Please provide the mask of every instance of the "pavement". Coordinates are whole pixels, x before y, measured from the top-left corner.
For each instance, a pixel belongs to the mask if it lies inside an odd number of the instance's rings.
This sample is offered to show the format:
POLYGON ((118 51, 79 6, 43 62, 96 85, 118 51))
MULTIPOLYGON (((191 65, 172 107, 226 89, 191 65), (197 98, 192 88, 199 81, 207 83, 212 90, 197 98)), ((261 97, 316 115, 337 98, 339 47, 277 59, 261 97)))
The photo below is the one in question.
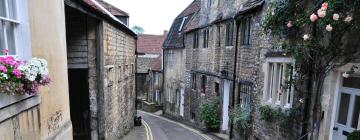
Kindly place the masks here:
POLYGON ((143 121, 142 122, 143 125, 140 127, 135 127, 129 134, 125 136, 122 140, 217 140, 217 139, 200 131, 180 123, 163 117, 158 114, 154 114, 141 111, 138 111, 138 115, 142 117, 143 121))

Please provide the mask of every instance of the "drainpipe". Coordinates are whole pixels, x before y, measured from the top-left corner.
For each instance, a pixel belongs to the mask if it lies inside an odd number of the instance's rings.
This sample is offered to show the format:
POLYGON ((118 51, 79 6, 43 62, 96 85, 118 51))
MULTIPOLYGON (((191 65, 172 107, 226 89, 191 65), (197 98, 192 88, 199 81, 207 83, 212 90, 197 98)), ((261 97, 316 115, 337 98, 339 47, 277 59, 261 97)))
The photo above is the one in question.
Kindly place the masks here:
MULTIPOLYGON (((235 107, 235 93, 236 77, 237 63, 238 47, 238 42, 239 38, 238 36, 239 28, 239 24, 238 20, 235 19, 237 18, 234 18, 236 23, 236 31, 235 36, 236 34, 235 49, 235 56, 234 61, 233 78, 233 86, 232 88, 231 109, 234 109, 235 107)), ((234 127, 232 122, 230 118, 230 125, 229 140, 233 139, 232 138, 233 132, 233 127, 234 127)))

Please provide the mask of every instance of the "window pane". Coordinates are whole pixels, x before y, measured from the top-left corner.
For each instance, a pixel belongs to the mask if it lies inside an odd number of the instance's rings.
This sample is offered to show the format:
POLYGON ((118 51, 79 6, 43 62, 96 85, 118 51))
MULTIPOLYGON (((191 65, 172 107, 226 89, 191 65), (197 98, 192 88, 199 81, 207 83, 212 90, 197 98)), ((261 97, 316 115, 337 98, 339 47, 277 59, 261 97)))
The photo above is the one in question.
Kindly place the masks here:
POLYGON ((15 46, 14 31, 14 24, 9 22, 5 22, 5 26, 7 39, 8 49, 10 50, 10 54, 13 55, 15 54, 15 46))
POLYGON ((343 86, 345 87, 356 88, 360 88, 360 77, 347 77, 349 78, 344 78, 343 82, 343 86))
POLYGON ((339 112, 338 117, 338 123, 345 125, 346 125, 347 121, 348 111, 349 110, 350 96, 349 94, 342 93, 341 96, 340 104, 338 114, 339 112))
POLYGON ((4 28, 3 23, 0 19, 0 55, 4 55, 3 50, 5 50, 6 49, 5 44, 4 28))
POLYGON ((8 6, 9 18, 12 19, 16 19, 16 0, 6 0, 8 1, 7 4, 8 2, 8 6))
POLYGON ((359 119, 360 107, 360 96, 356 96, 355 101, 353 114, 352 119, 351 127, 353 128, 357 128, 359 119))
POLYGON ((0 0, 0 17, 6 17, 6 13, 5 0, 0 0))

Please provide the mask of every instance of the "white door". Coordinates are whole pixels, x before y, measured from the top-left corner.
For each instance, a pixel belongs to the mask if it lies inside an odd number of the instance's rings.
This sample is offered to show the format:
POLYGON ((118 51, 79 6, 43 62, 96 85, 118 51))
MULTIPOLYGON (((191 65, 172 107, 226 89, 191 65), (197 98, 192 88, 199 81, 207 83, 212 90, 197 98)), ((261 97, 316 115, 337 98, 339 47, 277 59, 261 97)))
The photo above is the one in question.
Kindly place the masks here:
POLYGON ((228 130, 229 118, 229 97, 230 85, 229 81, 224 81, 224 87, 223 98, 222 115, 222 125, 221 130, 226 131, 224 130, 228 130))
POLYGON ((180 116, 182 116, 183 118, 184 114, 184 89, 181 89, 180 98, 181 98, 180 101, 180 116))
POLYGON ((347 135, 358 128, 359 128, 359 124, 360 104, 360 77, 351 77, 347 78, 344 78, 342 87, 340 88, 336 116, 334 125, 333 130, 333 140, 345 140, 347 139, 347 135))

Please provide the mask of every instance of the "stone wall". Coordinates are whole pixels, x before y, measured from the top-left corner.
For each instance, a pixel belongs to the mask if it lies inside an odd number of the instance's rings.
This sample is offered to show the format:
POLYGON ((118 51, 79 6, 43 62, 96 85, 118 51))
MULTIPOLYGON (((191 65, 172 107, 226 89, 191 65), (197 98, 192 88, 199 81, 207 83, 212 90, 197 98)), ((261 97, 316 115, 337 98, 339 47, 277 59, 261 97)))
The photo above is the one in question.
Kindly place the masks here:
POLYGON ((136 112, 135 107, 135 46, 136 38, 128 34, 116 27, 104 21, 102 22, 103 26, 103 37, 104 61, 104 97, 103 101, 104 105, 104 125, 105 133, 104 135, 105 139, 118 139, 131 130, 133 126, 133 122, 134 116, 136 112))

